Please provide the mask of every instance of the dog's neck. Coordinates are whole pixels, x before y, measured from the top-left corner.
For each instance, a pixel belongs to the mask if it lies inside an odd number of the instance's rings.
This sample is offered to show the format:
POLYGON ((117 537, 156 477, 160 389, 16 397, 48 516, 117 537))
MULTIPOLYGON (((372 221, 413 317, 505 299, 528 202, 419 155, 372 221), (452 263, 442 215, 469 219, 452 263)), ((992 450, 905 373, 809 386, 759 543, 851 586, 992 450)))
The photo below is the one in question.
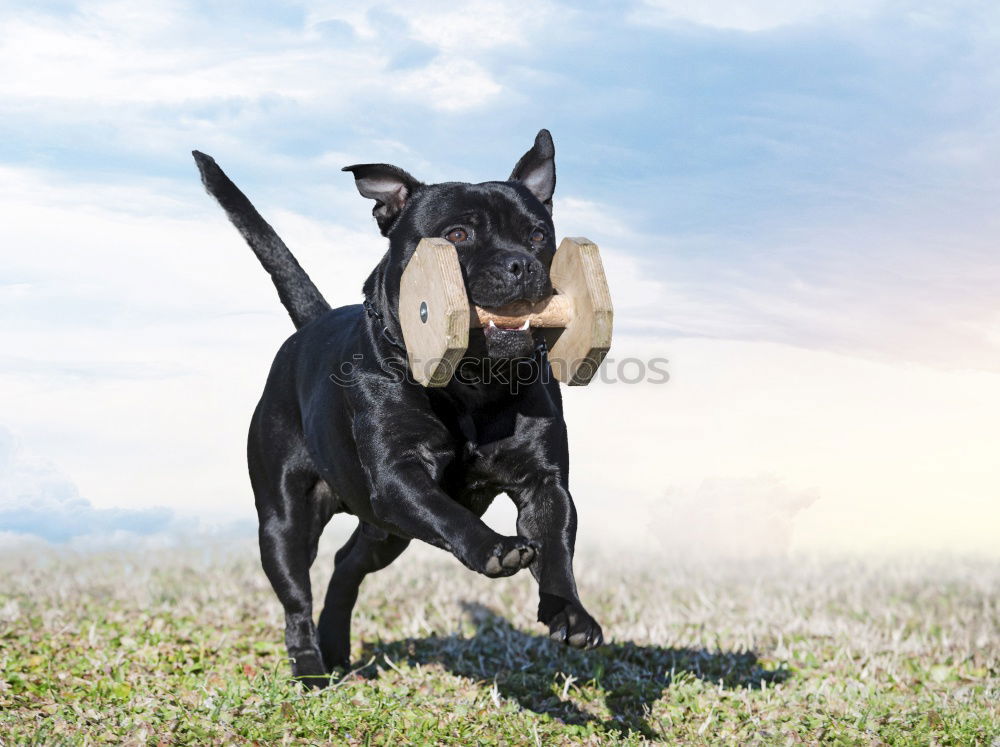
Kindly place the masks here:
MULTIPOLYGON (((456 375, 441 392, 466 409, 472 409, 507 398, 517 398, 529 383, 512 388, 511 382, 517 375, 518 366, 533 360, 537 370, 547 368, 546 345, 543 340, 535 348, 530 358, 505 360, 493 360, 488 357, 484 346, 472 344, 459 365, 459 370, 470 366, 472 372, 482 374, 463 380, 462 376, 456 375), (490 376, 481 375, 488 371, 490 376)), ((387 288, 398 287, 399 277, 391 277, 393 247, 389 250, 363 284, 364 305, 369 326, 376 344, 390 355, 406 355, 397 306, 397 295, 389 292, 387 288)))
POLYGON ((392 281, 387 277, 390 264, 391 247, 363 284, 364 305, 367 313, 378 333, 384 340, 404 350, 402 332, 398 317, 397 303, 394 297, 386 291, 388 283, 392 281))

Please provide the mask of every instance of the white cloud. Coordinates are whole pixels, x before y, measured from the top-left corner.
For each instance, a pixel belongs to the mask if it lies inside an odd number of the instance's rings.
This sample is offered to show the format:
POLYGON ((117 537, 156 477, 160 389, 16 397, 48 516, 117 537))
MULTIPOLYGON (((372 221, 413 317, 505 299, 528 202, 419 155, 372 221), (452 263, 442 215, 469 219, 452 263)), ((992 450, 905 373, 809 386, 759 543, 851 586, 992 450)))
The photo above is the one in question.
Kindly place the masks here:
POLYGON ((557 18, 564 21, 576 13, 570 8, 546 1, 527 0, 499 3, 488 0, 471 0, 460 5, 444 0, 431 0, 417 4, 392 3, 381 0, 369 0, 346 5, 339 2, 308 2, 308 24, 312 27, 329 20, 338 20, 348 24, 362 39, 374 40, 380 31, 372 22, 372 13, 388 14, 404 26, 408 37, 444 52, 453 53, 467 58, 476 56, 484 51, 504 47, 514 48, 528 46, 544 35, 550 23, 557 18))
POLYGON ((445 112, 461 112, 496 101, 504 91, 504 87, 479 60, 499 48, 516 55, 519 50, 544 41, 546 31, 557 18, 562 22, 574 15, 573 10, 548 2, 520 0, 501 4, 487 0, 475 0, 460 5, 438 1, 407 5, 371 0, 362 3, 316 2, 307 4, 307 26, 314 29, 325 22, 336 20, 347 24, 358 37, 369 43, 382 40, 386 26, 390 26, 401 38, 434 51, 432 61, 420 67, 387 75, 384 83, 400 97, 409 98, 445 112), (375 16, 391 17, 391 21, 373 22, 375 16))
POLYGON ((201 48, 193 52, 179 40, 162 39, 152 42, 129 35, 130 29, 109 28, 106 33, 97 33, 85 28, 45 27, 23 22, 14 23, 0 49, 0 61, 7 73, 0 80, 0 94, 10 101, 66 100, 90 104, 146 104, 165 105, 239 99, 257 99, 269 95, 297 101, 321 100, 325 97, 349 98, 377 81, 377 72, 384 64, 384 59, 373 53, 364 54, 346 50, 336 53, 318 48, 290 48, 233 55, 222 49, 201 48))
MULTIPOLYGON (((247 22, 212 27, 210 40, 186 4, 157 0, 143 4, 141 12, 117 0, 95 0, 83 3, 73 15, 49 15, 39 12, 10 12, 3 20, 4 32, 0 37, 0 94, 7 108, 40 107, 55 101, 77 106, 53 115, 92 121, 97 107, 126 108, 128 117, 145 117, 155 122, 158 112, 140 113, 135 106, 188 106, 207 102, 256 101, 271 97, 322 109, 330 107, 342 111, 373 95, 383 98, 393 93, 402 101, 418 99, 422 105, 445 111, 473 108, 492 101, 504 89, 487 71, 462 52, 429 59, 416 70, 403 74, 391 69, 391 47, 363 42, 371 34, 362 15, 354 11, 345 15, 362 34, 362 43, 332 42, 315 32, 316 14, 302 27, 252 25, 247 22)), ((104 116, 118 124, 119 114, 108 112, 104 116)), ((495 44, 509 43, 505 36, 494 39, 495 44)), ((414 39, 424 32, 414 29, 414 39)), ((480 18, 480 27, 490 19, 480 18)))
POLYGON ((407 72, 395 77, 391 87, 400 95, 404 95, 422 102, 429 102, 434 108, 448 112, 461 112, 487 103, 495 98, 503 89, 484 68, 469 60, 457 58, 439 60, 433 65, 407 72))
POLYGON ((459 5, 449 2, 419 3, 406 8, 403 12, 407 19, 414 38, 443 50, 458 54, 475 54, 486 49, 525 47, 544 37, 545 31, 556 20, 564 22, 574 14, 573 9, 538 0, 518 0, 514 2, 497 3, 490 0, 473 0, 459 5))
POLYGON ((164 508, 131 509, 127 508, 96 509, 89 501, 79 495, 75 485, 51 464, 19 448, 10 434, 0 428, 0 532, 16 535, 28 535, 55 542, 86 538, 104 540, 112 538, 119 542, 138 536, 160 535, 179 530, 178 523, 171 510, 164 508))
POLYGON ((767 31, 787 26, 851 19, 861 19, 871 16, 890 4, 885 0, 643 0, 631 13, 631 21, 644 25, 663 25, 686 23, 720 29, 753 32, 767 31))

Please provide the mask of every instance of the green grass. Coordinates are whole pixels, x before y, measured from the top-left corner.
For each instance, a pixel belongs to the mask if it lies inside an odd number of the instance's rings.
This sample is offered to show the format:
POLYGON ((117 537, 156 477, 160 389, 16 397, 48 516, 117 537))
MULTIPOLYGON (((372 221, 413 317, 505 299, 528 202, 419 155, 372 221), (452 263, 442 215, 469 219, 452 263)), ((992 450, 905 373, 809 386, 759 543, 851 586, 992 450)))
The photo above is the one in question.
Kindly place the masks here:
MULTIPOLYGON (((533 619, 536 591, 528 573, 496 582, 473 575, 441 552, 413 547, 397 564, 366 581, 355 615, 355 672, 324 691, 309 693, 287 676, 279 606, 264 578, 251 544, 208 553, 196 550, 110 555, 7 552, 0 562, 0 743, 269 744, 568 744, 669 743, 1000 744, 1000 564, 973 560, 836 562, 783 561, 704 564, 635 559, 610 561, 586 552, 577 557, 581 594, 603 626, 611 645, 583 654, 550 643, 533 619)), ((333 548, 323 550, 313 581, 320 597, 333 548)))

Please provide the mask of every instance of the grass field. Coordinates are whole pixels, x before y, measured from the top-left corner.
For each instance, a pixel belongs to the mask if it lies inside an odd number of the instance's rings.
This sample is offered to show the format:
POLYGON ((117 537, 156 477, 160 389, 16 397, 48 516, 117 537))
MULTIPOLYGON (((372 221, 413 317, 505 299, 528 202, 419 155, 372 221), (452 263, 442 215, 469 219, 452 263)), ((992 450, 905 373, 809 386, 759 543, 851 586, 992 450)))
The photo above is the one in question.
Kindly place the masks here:
MULTIPOLYGON (((802 560, 706 564, 606 558, 584 552, 577 558, 581 593, 612 643, 594 652, 576 653, 549 642, 533 619, 535 586, 527 573, 497 582, 476 576, 440 551, 413 547, 396 565, 366 581, 355 615, 355 672, 325 691, 310 693, 288 679, 279 607, 259 567, 254 545, 235 543, 225 549, 106 554, 3 553, 0 566, 0 743, 266 744, 367 743, 538 744, 699 743, 1000 744, 1000 563, 968 560, 811 562, 802 560)), ((328 547, 317 564, 313 585, 325 583, 333 552, 328 547)))

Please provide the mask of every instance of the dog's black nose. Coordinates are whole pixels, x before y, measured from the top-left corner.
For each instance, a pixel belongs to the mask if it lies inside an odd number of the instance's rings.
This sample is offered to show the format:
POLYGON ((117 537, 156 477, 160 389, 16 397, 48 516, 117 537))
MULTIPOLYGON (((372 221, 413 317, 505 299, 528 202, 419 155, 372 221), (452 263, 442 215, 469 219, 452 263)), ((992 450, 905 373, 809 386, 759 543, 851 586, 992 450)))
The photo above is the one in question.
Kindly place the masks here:
POLYGON ((523 278, 528 281, 534 276, 538 267, 538 262, 532 257, 512 257, 507 263, 507 272, 514 278, 519 280, 523 278))

